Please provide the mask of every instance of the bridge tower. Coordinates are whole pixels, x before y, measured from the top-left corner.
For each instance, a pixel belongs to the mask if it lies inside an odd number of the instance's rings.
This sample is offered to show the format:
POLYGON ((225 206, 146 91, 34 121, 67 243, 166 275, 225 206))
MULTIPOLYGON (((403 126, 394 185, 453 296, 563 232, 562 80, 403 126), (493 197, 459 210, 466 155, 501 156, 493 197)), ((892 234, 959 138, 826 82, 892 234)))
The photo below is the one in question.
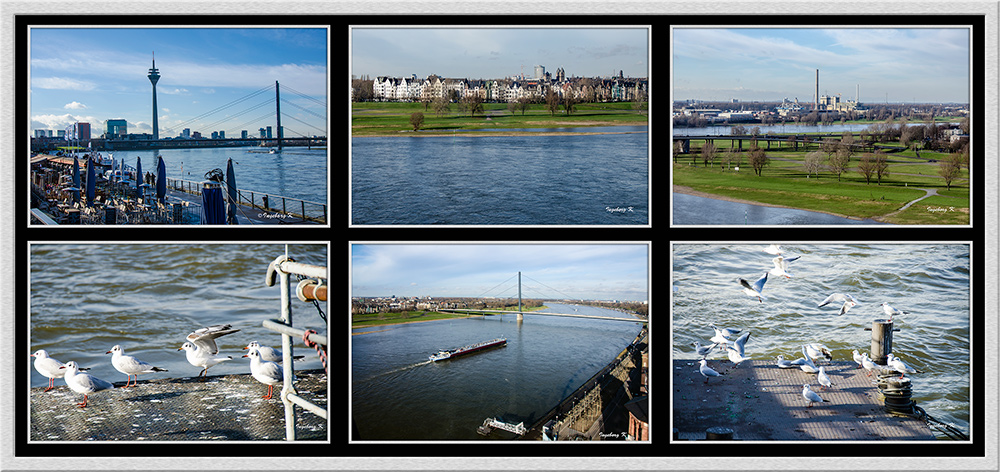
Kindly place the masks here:
POLYGON ((156 85, 160 77, 158 70, 155 66, 155 53, 153 54, 152 67, 148 72, 148 78, 152 85, 152 116, 153 140, 158 140, 158 112, 157 108, 156 85))
POLYGON ((518 312, 516 320, 519 321, 523 321, 523 315, 521 301, 521 273, 519 270, 518 275, 518 312))
POLYGON ((281 125, 280 116, 280 100, 279 85, 278 81, 275 82, 276 100, 276 109, 277 143, 277 149, 280 150, 282 149, 283 129, 281 125))

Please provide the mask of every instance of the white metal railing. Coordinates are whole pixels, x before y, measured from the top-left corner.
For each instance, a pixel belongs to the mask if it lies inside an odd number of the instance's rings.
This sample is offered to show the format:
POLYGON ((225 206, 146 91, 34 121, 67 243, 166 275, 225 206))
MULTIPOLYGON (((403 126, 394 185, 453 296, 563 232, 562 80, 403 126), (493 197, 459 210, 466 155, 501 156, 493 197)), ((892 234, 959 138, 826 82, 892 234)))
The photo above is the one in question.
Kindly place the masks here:
MULTIPOLYGON (((293 327, 291 305, 293 294, 289 287, 289 274, 295 274, 324 280, 328 280, 326 267, 299 263, 283 254, 269 264, 265 284, 272 287, 276 282, 281 284, 281 314, 279 319, 263 321, 263 327, 281 333, 282 343, 282 357, 283 385, 281 396, 285 411, 286 440, 295 440, 296 433, 295 428, 296 419, 294 405, 297 405, 328 420, 328 411, 298 395, 294 388, 293 381, 294 365, 292 349, 292 336, 302 339, 307 330, 293 327)), ((327 339, 325 335, 311 334, 308 340, 327 347, 327 339)))

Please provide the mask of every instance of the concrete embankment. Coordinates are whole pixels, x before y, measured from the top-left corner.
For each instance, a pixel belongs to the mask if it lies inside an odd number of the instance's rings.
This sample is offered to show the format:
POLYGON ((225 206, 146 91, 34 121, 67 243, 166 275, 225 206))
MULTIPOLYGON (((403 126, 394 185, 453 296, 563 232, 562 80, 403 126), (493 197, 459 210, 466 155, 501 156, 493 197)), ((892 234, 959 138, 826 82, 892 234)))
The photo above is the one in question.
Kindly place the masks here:
POLYGON ((646 394, 641 383, 642 357, 648 350, 648 331, 644 328, 633 342, 627 347, 609 364, 552 409, 532 426, 522 439, 539 440, 546 434, 550 439, 565 440, 578 440, 623 439, 629 427, 629 414, 624 404, 646 394))
MULTIPOLYGON (((164 441, 181 440, 285 440, 284 408, 280 398, 281 385, 275 386, 273 399, 262 399, 268 388, 247 374, 237 375, 210 376, 205 380, 190 378, 139 380, 137 387, 121 388, 125 382, 115 382, 116 389, 90 394, 87 408, 78 408, 75 403, 83 401, 83 396, 69 389, 62 380, 57 380, 55 389, 45 393, 39 386, 30 390, 30 441, 142 440, 164 441)), ((296 371, 295 389, 304 397, 323 408, 327 408, 328 390, 327 374, 322 370, 296 371)), ((296 440, 328 440, 327 420, 296 407, 296 440)))

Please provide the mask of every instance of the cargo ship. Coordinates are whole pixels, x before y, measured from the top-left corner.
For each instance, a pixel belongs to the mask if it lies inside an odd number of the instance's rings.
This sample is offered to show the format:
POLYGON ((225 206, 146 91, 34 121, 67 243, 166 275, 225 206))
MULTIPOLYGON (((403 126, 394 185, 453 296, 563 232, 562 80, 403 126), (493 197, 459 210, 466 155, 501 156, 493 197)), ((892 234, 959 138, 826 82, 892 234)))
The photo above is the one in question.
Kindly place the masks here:
POLYGON ((477 352, 499 346, 505 346, 508 341, 504 338, 499 338, 488 341, 481 342, 470 345, 452 349, 442 350, 428 357, 432 361, 439 361, 477 352))

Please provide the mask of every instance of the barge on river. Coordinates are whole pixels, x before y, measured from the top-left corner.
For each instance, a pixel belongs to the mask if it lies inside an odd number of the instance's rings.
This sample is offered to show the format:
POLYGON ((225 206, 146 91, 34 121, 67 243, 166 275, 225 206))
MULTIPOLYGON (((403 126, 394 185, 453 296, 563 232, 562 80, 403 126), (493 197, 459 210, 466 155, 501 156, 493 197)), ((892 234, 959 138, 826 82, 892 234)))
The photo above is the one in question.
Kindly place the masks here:
POLYGON ((508 341, 504 338, 499 338, 488 341, 485 341, 462 347, 446 350, 442 350, 428 357, 432 361, 439 361, 477 352, 500 346, 505 346, 508 341))

